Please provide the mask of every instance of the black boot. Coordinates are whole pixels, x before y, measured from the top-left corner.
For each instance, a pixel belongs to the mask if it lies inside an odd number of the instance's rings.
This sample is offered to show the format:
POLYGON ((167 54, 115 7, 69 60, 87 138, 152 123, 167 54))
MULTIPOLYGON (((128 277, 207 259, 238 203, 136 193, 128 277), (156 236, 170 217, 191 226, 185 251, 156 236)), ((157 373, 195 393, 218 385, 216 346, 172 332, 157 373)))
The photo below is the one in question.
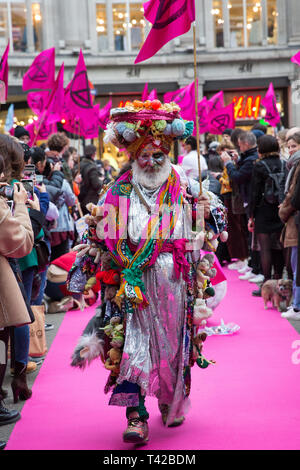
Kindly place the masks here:
POLYGON ((21 417, 20 413, 18 411, 14 410, 8 410, 4 405, 3 401, 0 401, 0 426, 14 423, 18 421, 21 417))
POLYGON ((32 397, 32 391, 28 388, 26 378, 26 374, 27 364, 24 364, 17 361, 15 361, 14 376, 13 380, 11 384, 12 390, 13 391, 14 403, 17 403, 19 398, 21 399, 19 400, 26 400, 32 397))
POLYGON ((7 443, 3 441, 0 441, 0 450, 6 449, 5 448, 7 443))

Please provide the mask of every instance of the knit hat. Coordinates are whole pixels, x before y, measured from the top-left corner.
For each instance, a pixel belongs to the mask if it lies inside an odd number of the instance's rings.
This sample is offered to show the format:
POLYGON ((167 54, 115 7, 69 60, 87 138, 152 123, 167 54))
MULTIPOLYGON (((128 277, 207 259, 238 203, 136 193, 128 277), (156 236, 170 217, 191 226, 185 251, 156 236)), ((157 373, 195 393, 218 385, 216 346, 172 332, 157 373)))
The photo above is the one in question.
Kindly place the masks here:
POLYGON ((223 131, 222 135, 227 135, 231 136, 233 131, 233 129, 225 129, 227 130, 223 131))
POLYGON ((255 136, 258 139, 263 136, 265 135, 263 131, 258 129, 255 129, 251 131, 255 136))
POLYGON ((104 143, 111 143, 119 148, 125 148, 132 158, 137 158, 139 154, 146 145, 150 144, 168 154, 171 149, 172 142, 177 139, 185 139, 191 135, 195 124, 191 121, 184 121, 180 116, 180 109, 178 105, 174 103, 169 103, 163 104, 158 100, 148 100, 144 102, 136 100, 111 110, 110 119, 105 132, 104 143))
POLYGON ((28 131, 23 127, 22 126, 18 126, 15 128, 14 135, 17 139, 19 139, 24 136, 26 136, 30 137, 30 135, 28 131))

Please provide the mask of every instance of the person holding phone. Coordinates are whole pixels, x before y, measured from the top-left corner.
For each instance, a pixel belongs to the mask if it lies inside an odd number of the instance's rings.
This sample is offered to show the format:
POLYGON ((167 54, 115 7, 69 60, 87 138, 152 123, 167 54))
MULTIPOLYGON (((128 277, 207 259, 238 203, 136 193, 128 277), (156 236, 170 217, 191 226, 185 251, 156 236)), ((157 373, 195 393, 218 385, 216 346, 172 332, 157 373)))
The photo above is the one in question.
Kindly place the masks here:
MULTIPOLYGON (((237 210, 233 203, 233 191, 235 188, 234 182, 230 180, 226 166, 225 166, 221 175, 217 176, 221 185, 221 195, 228 212, 227 211, 228 221, 228 234, 227 247, 230 258, 239 260, 242 264, 248 257, 248 244, 247 219, 245 214, 245 210, 237 210)), ((238 153, 232 143, 227 141, 223 141, 216 150, 222 159, 226 158, 233 162, 237 162, 239 157, 238 153)))
MULTIPOLYGON (((26 303, 23 295, 19 295, 17 301, 18 305, 16 309, 15 301, 18 288, 23 293, 21 284, 14 269, 15 263, 14 258, 19 258, 30 252, 32 248, 34 238, 31 223, 26 206, 27 198, 27 192, 21 183, 14 185, 12 194, 14 205, 14 215, 12 215, 5 197, 0 196, 0 272, 2 280, 0 284, 0 342, 5 345, 0 358, 0 425, 12 424, 20 419, 20 413, 16 410, 11 410, 7 409, 3 401, 7 394, 6 390, 2 388, 6 370, 8 343, 10 327, 6 326, 8 317, 9 324, 20 324, 20 322, 28 323, 28 316, 30 309, 26 303), (6 314, 5 317, 1 314, 4 306, 6 314), (14 275, 10 272, 13 271, 14 275)), ((5 166, 4 159, 0 154, 0 189, 9 185, 5 182, 4 170, 5 166)), ((4 448, 6 443, 0 440, 0 449, 4 448)), ((20 375, 25 374, 26 365, 25 365, 20 375)), ((25 390, 24 383, 22 380, 23 390, 25 390)), ((0 153, 2 149, 0 141, 0 153)))
MULTIPOLYGON (((29 346, 30 338, 28 325, 17 327, 14 331, 13 343, 14 357, 15 361, 12 364, 14 371, 14 379, 12 383, 12 388, 17 381, 21 381, 23 390, 22 396, 25 400, 31 397, 31 390, 28 389, 26 381, 26 373, 24 373, 24 367, 31 371, 36 369, 36 364, 32 363, 28 364, 29 346)), ((3 180, 13 187, 16 184, 21 187, 20 182, 22 178, 25 164, 24 159, 24 154, 22 146, 12 138, 6 135, 0 135, 0 152, 4 159, 5 166, 3 180)), ((30 253, 18 260, 18 264, 22 274, 22 279, 27 300, 29 305, 31 304, 32 289, 34 276, 37 270, 38 263, 36 249, 33 247, 30 253)), ((31 222, 35 242, 44 236, 43 225, 45 221, 45 216, 41 209, 46 209, 46 201, 41 197, 41 204, 38 196, 39 192, 36 188, 34 195, 33 200, 27 200, 28 211, 31 222)), ((14 401, 18 400, 17 393, 14 401)))

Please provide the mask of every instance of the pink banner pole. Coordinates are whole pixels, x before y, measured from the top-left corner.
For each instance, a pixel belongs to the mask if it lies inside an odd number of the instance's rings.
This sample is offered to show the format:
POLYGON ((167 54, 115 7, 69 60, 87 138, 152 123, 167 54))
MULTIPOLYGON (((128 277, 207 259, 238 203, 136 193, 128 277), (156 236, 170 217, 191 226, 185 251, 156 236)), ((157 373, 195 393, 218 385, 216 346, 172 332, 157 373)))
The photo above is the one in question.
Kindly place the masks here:
POLYGON ((196 125, 196 129, 197 135, 196 133, 197 145, 198 163, 199 177, 200 189, 199 196, 203 195, 202 194, 202 176, 200 158, 200 134, 199 123, 198 102, 198 89, 197 68, 197 63, 196 42, 196 25, 194 22, 193 28, 194 50, 194 71, 195 93, 195 109, 196 125))

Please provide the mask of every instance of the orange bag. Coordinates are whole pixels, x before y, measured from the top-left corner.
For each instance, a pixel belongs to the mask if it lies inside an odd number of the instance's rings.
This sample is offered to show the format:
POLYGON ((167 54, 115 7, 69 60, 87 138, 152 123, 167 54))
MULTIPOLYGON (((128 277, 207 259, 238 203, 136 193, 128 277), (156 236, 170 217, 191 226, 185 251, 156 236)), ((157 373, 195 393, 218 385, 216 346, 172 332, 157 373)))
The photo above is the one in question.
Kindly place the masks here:
POLYGON ((42 306, 31 306, 33 312, 35 317, 35 322, 29 325, 30 331, 30 337, 29 356, 34 357, 40 357, 44 356, 47 352, 47 348, 45 330, 45 308, 42 304, 42 306))

